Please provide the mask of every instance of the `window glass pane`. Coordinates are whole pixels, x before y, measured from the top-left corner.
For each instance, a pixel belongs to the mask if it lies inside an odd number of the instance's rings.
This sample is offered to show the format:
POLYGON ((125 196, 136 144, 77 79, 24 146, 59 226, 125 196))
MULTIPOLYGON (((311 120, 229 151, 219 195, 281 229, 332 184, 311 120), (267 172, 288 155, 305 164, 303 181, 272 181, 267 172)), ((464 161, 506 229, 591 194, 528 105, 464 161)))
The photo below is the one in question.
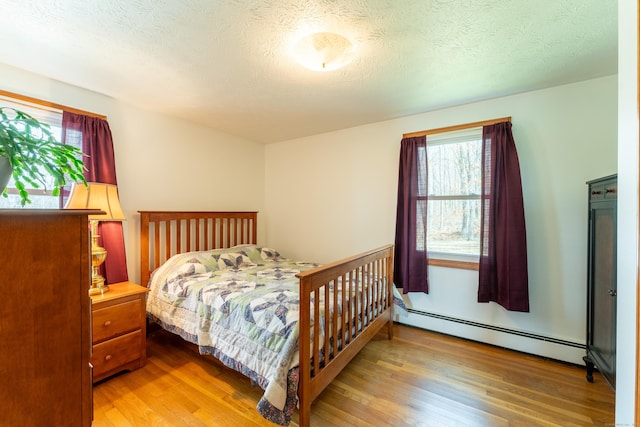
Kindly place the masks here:
MULTIPOLYGON (((61 141, 61 124, 56 125, 51 125, 50 130, 56 140, 57 141, 61 141)), ((45 181, 46 185, 46 189, 49 191, 53 188, 54 178, 49 176, 45 181)), ((8 187, 15 188, 15 182, 12 176, 8 182, 8 187)), ((47 175, 43 168, 38 168, 42 174, 47 175)), ((32 188, 27 185, 28 190, 32 188)), ((39 189, 45 190, 42 186, 39 189)))
POLYGON ((419 147, 417 152, 418 156, 418 175, 419 173, 418 182, 418 196, 423 197, 427 196, 427 192, 424 184, 425 180, 425 175, 427 172, 425 165, 427 165, 427 161, 426 156, 427 152, 425 147, 419 147))
POLYGON ((425 226, 424 217, 426 206, 427 201, 425 199, 416 201, 417 205, 416 206, 416 249, 421 251, 425 251, 427 249, 424 247, 425 237, 425 226))
POLYGON ((479 256, 480 212, 482 136, 482 127, 477 127, 429 135, 427 137, 428 185, 427 222, 427 248, 431 255, 437 258, 438 254, 479 256))
POLYGON ((56 209, 60 208, 60 198, 52 196, 51 194, 41 195, 35 195, 30 192, 29 197, 32 203, 21 207, 21 199, 17 191, 11 191, 8 196, 8 198, 0 197, 0 208, 15 209, 56 209))
MULTIPOLYGON (((32 203, 21 207, 21 199, 15 187, 15 182, 12 176, 7 185, 8 194, 8 198, 0 197, 0 208, 51 209, 55 209, 60 208, 60 197, 50 196, 54 181, 52 176, 45 180, 45 186, 41 185, 37 190, 34 190, 25 182, 29 191, 29 197, 32 203)), ((53 111, 4 99, 0 99, 0 107, 5 107, 12 108, 27 113, 41 122, 50 125, 49 129, 52 133, 57 141, 61 141, 62 113, 58 111, 53 111)))
POLYGON ((471 255, 479 255, 480 215, 480 199, 472 200, 428 200, 428 206, 427 243, 429 252, 438 252, 471 255))
POLYGON ((480 137, 476 137, 467 140, 441 143, 428 145, 428 178, 429 196, 479 195, 481 186, 481 165, 480 161, 482 145, 480 137))

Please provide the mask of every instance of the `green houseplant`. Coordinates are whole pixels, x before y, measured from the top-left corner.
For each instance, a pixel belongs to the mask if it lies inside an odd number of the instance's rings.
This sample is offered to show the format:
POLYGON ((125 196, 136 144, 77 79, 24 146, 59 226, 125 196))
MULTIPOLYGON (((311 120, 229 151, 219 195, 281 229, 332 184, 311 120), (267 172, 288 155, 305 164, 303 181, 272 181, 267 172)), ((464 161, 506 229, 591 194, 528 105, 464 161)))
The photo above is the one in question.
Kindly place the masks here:
POLYGON ((82 160, 82 153, 78 148, 58 142, 52 133, 48 124, 43 123, 26 113, 9 107, 0 107, 0 187, 3 197, 8 197, 6 185, 12 175, 19 193, 22 207, 30 202, 28 188, 47 188, 46 180, 49 176, 53 177, 53 187, 51 191, 53 196, 59 195, 61 187, 70 182, 81 182, 86 183, 83 173, 85 166, 82 160))

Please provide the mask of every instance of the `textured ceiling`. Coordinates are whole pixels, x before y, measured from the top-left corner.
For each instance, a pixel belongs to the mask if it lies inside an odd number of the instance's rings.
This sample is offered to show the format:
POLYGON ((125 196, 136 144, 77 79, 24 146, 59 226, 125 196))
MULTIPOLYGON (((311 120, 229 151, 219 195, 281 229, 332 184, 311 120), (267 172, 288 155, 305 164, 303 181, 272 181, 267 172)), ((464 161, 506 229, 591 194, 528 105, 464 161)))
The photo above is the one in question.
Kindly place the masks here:
POLYGON ((615 74, 617 70, 617 0, 149 0, 0 0, 0 62, 102 93, 143 108, 177 116, 259 142, 272 142, 385 120, 459 104, 615 74), (357 47, 357 56, 347 67, 331 72, 313 72, 297 64, 290 55, 292 43, 312 30, 336 32, 350 39, 357 47))

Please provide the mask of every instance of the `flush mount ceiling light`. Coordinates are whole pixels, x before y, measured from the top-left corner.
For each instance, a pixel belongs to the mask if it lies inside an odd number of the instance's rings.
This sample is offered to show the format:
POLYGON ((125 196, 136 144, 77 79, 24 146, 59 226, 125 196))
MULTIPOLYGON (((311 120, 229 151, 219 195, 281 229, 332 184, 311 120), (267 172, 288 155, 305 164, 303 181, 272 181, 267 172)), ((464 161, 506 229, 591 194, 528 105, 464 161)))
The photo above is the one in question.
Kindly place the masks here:
POLYGON ((320 32, 310 34, 300 39, 294 47, 293 52, 296 59, 300 64, 309 69, 317 71, 333 71, 346 65, 353 59, 354 47, 352 43, 346 38, 338 34, 327 32, 320 32))

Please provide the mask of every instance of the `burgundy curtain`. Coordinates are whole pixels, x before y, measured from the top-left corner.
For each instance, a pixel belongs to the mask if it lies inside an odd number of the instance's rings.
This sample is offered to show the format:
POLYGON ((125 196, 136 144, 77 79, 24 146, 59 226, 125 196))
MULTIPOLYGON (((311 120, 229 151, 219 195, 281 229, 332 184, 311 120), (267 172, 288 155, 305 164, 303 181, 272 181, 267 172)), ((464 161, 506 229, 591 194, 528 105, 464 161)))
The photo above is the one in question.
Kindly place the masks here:
POLYGON ((480 250, 478 302, 496 302, 508 310, 524 312, 529 312, 528 278, 525 221, 519 161, 509 121, 483 127, 482 178, 482 206, 481 245, 480 250))
MULTIPOLYGON (((111 132, 108 122, 102 119, 68 112, 64 111, 63 115, 62 128, 62 143, 70 143, 79 147, 86 155, 83 159, 87 168, 85 175, 87 182, 96 182, 117 185, 113 144, 111 132)), ((101 267, 101 272, 107 283, 115 283, 128 280, 123 232, 121 222, 113 221, 99 221, 99 244, 106 249, 108 254, 104 263, 101 267)))
POLYGON ((399 169, 397 209, 394 263, 394 277, 395 285, 403 288, 403 293, 412 292, 421 292, 428 293, 427 240, 427 211, 426 207, 427 199, 427 163, 426 136, 402 138, 399 169))

